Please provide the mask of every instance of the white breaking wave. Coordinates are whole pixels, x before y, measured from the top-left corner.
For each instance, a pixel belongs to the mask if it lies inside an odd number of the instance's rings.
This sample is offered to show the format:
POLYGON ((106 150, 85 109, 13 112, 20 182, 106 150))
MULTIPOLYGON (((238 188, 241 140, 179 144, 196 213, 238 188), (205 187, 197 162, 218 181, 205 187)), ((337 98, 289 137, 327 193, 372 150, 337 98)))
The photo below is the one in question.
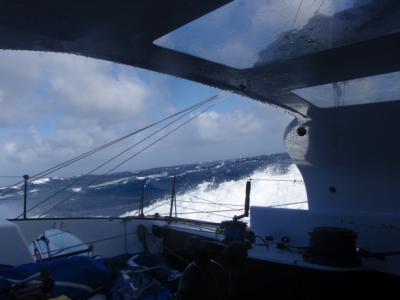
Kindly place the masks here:
POLYGON ((121 178, 114 180, 110 181, 95 185, 92 185, 88 186, 89 189, 94 188, 94 189, 98 188, 102 188, 102 187, 114 185, 119 184, 127 184, 130 179, 134 177, 131 176, 129 177, 121 178))
POLYGON ((108 186, 123 184, 127 184, 131 179, 141 180, 148 179, 154 179, 163 177, 168 175, 168 173, 166 172, 161 172, 163 173, 149 175, 144 177, 137 176, 131 176, 110 181, 99 184, 93 185, 88 186, 89 189, 95 189, 102 188, 108 186))
POLYGON ((145 176, 144 178, 144 176, 140 176, 136 177, 137 180, 152 179, 162 178, 163 177, 168 176, 168 172, 162 172, 160 173, 154 174, 145 176))
MULTIPOLYGON (((227 181, 219 184, 217 188, 213 188, 211 182, 204 182, 200 184, 194 189, 181 194, 177 194, 177 205, 178 217, 197 219, 214 222, 219 222, 243 213, 245 194, 246 181, 252 179, 250 202, 250 206, 267 206, 282 205, 286 208, 304 209, 308 209, 305 187, 300 173, 296 166, 293 164, 289 166, 287 173, 281 174, 276 172, 273 165, 262 170, 258 170, 254 172, 248 177, 237 180, 227 181), (306 203, 286 205, 287 203, 304 202, 306 203), (229 211, 233 209, 237 209, 237 211, 229 211)), ((150 214, 158 213, 163 216, 169 214, 169 209, 170 199, 162 199, 145 208, 144 212, 150 214)), ((126 213, 121 216, 126 216, 135 215, 136 211, 126 213)))
POLYGON ((34 180, 30 183, 35 184, 44 184, 50 182, 51 178, 40 178, 35 180, 34 180))

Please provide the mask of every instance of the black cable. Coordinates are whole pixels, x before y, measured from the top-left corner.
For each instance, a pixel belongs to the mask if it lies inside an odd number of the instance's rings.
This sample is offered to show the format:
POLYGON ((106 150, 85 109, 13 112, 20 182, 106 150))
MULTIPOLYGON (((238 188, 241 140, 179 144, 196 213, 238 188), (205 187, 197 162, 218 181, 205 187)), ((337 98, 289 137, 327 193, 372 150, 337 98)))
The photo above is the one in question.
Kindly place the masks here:
MULTIPOLYGON (((233 207, 229 207, 224 204, 213 202, 209 201, 211 202, 205 202, 189 200, 185 200, 177 199, 177 201, 182 202, 198 204, 207 204, 214 205, 223 206, 227 208, 232 208, 233 210, 233 207)), ((243 205, 235 204, 229 204, 227 205, 234 206, 239 206, 243 207, 243 205)))
POLYGON ((188 264, 191 262, 187 260, 183 257, 178 254, 177 253, 176 251, 172 250, 165 246, 165 245, 164 243, 163 247, 166 251, 173 255, 185 263, 188 264))
MULTIPOLYGON (((33 180, 50 174, 74 163, 93 154, 98 152, 111 146, 117 143, 141 132, 145 130, 160 124, 168 120, 184 113, 195 107, 199 107, 211 101, 226 95, 226 92, 223 92, 216 95, 214 95, 198 103, 160 120, 152 123, 140 129, 134 131, 114 140, 93 149, 89 151, 74 157, 68 160, 57 165, 35 174, 29 178, 29 183, 33 180)), ((24 183, 24 179, 9 186, 4 189, 0 196, 6 195, 11 188, 24 183)))
MULTIPOLYGON (((67 250, 82 246, 86 246, 115 239, 124 237, 137 234, 137 232, 132 232, 130 233, 126 233, 119 235, 112 236, 107 238, 100 239, 88 242, 84 242, 71 246, 65 247, 60 249, 56 249, 49 251, 49 254, 55 253, 57 254, 67 250)), ((188 261, 182 257, 181 257, 176 253, 172 250, 164 246, 165 250, 177 256, 183 260, 188 263, 188 261)))
POLYGON ((280 182, 294 182, 292 183, 300 182, 304 182, 303 180, 299 179, 277 179, 261 178, 251 178, 248 180, 253 181, 263 181, 280 182))
MULTIPOLYGON (((187 120, 167 133, 145 147, 131 156, 124 160, 120 163, 105 173, 104 175, 107 175, 121 166, 127 162, 143 152, 157 143, 170 135, 175 132, 179 129, 187 124, 191 121, 196 118, 200 115, 213 107, 215 105, 211 105, 206 108, 198 113, 193 117, 187 120)), ((46 211, 40 214, 39 218, 52 210, 68 200, 73 197, 74 194, 71 194, 70 196, 62 200, 56 204, 46 211)), ((98 180, 97 177, 95 180, 91 182, 87 185, 84 187, 86 188, 98 180)))
POLYGON ((258 235, 255 235, 256 240, 257 239, 260 239, 263 243, 263 245, 267 248, 269 248, 269 246, 265 239, 262 237, 258 235))
POLYGON ((47 235, 44 237, 48 238, 64 234, 71 234, 65 231, 61 231, 59 232, 55 233, 47 236, 47 235))
MULTIPOLYGON (((213 213, 218 212, 238 211, 242 209, 231 209, 223 210, 207 211, 203 211, 192 209, 194 208, 184 207, 179 205, 178 207, 182 207, 181 208, 193 210, 193 212, 188 212, 180 213, 178 214, 183 214, 202 213, 210 213, 216 215, 216 214, 213 213)), ((269 208, 275 207, 292 205, 297 204, 306 203, 309 201, 303 201, 299 202, 296 202, 280 204, 268 206, 265 206, 269 208)), ((154 207, 146 212, 147 213, 157 208, 169 203, 169 199, 166 199, 165 202, 158 206, 154 207)), ((221 215, 217 215, 218 216, 226 217, 227 218, 232 218, 230 217, 221 215)), ((178 200, 177 201, 185 202, 186 201, 178 200)), ((170 215, 166 213, 164 214, 161 215, 170 215)))
POLYGON ((195 116, 187 120, 180 125, 175 128, 148 145, 133 155, 129 157, 116 166, 106 173, 104 174, 106 175, 115 170, 127 162, 143 152, 160 141, 167 137, 181 128, 197 117, 210 109, 216 105, 210 105, 205 109, 196 114, 195 116))
POLYGON ((289 203, 279 204, 267 206, 265 206, 271 208, 273 207, 277 207, 286 206, 298 204, 308 203, 308 201, 301 201, 299 202, 295 202, 289 203))
MULTIPOLYGON (((200 197, 199 196, 188 193, 185 193, 185 194, 195 198, 197 198, 201 200, 209 202, 210 204, 217 203, 215 202, 211 202, 210 200, 200 197)), ((229 209, 234 208, 229 206, 244 206, 242 205, 231 204, 225 205, 227 204, 219 204, 222 206, 226 208, 231 208, 229 209)))
POLYGON ((145 215, 151 211, 152 211, 160 207, 169 203, 170 199, 165 199, 161 201, 163 202, 163 203, 154 207, 150 209, 143 213, 145 214, 145 215))
MULTIPOLYGON (((219 210, 203 211, 197 210, 191 209, 193 208, 178 206, 181 208, 186 209, 193 210, 193 212, 183 212, 178 214, 184 214, 201 213, 208 213, 216 215, 216 214, 213 213, 223 212, 227 212, 238 211, 242 209, 233 209, 219 210)), ((229 218, 232 218, 228 216, 218 215, 216 216, 221 216, 229 218)))
POLYGON ((88 242, 84 242, 71 246, 66 247, 59 249, 55 249, 48 252, 50 253, 56 252, 58 253, 66 250, 71 249, 82 246, 98 243, 126 236, 131 235, 137 234, 136 232, 133 232, 129 233, 118 235, 112 236, 110 237, 92 241, 88 242))
POLYGON ((318 8, 315 10, 314 15, 317 15, 324 4, 326 0, 322 0, 318 8))
MULTIPOLYGON (((44 199, 38 203, 29 208, 26 212, 29 212, 34 209, 46 202, 55 196, 65 191, 69 188, 75 185, 80 182, 86 177, 92 174, 99 169, 120 156, 137 146, 168 127, 185 117, 192 112, 203 105, 203 104, 190 109, 184 114, 178 118, 170 122, 166 125, 152 133, 133 145, 127 148, 121 152, 99 165, 87 173, 81 176, 72 182, 61 189, 58 190, 44 199)), ((23 216, 23 213, 16 217, 19 218, 23 216)))
MULTIPOLYGON (((202 204, 207 204, 223 206, 230 209, 226 210, 227 211, 237 211, 242 209, 237 209, 227 206, 226 206, 223 204, 218 203, 214 202, 205 202, 195 201, 189 200, 189 201, 178 199, 176 199, 176 201, 181 202, 187 203, 202 204)), ((157 208, 169 203, 170 199, 166 199, 161 201, 168 201, 158 206, 152 208, 145 213, 147 213, 157 208)), ((231 204, 233 206, 241 206, 243 205, 239 205, 231 204)))
POLYGON ((218 214, 216 213, 220 212, 225 212, 238 211, 242 209, 233 209, 221 210, 203 211, 199 210, 184 206, 178 205, 176 206, 179 207, 183 209, 187 209, 192 210, 192 212, 188 212, 178 213, 182 215, 183 214, 201 213, 209 213, 209 214, 221 217, 227 218, 231 218, 232 217, 218 214))
POLYGON ((295 16, 292 23, 292 26, 294 26, 297 20, 298 15, 302 6, 304 0, 300 0, 300 2, 297 9, 295 16))

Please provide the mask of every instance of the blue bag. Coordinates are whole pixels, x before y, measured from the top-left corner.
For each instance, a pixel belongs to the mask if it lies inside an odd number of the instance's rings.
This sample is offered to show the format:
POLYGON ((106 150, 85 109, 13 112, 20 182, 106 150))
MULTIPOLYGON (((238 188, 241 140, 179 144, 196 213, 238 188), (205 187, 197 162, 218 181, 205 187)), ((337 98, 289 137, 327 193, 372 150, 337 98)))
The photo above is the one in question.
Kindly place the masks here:
POLYGON ((9 267, 0 269, 0 290, 3 290, 29 277, 35 277, 35 274, 39 275, 44 270, 50 273, 51 277, 54 281, 55 286, 50 295, 52 297, 56 297, 61 295, 65 295, 73 299, 86 298, 110 284, 114 278, 113 273, 106 265, 103 259, 95 259, 85 256, 73 256, 71 257, 61 258, 42 262, 27 264, 15 267, 9 267))

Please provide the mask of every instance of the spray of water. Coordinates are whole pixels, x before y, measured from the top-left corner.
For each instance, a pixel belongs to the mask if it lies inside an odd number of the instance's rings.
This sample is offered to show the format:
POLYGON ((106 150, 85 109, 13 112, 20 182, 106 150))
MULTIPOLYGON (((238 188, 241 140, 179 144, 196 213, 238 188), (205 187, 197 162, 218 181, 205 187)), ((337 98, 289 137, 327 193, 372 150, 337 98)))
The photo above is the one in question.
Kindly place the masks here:
MULTIPOLYGON (((250 176, 237 180, 226 181, 215 187, 212 182, 205 182, 198 184, 196 188, 177 194, 177 207, 178 217, 183 217, 191 219, 197 219, 215 222, 226 220, 242 213, 244 202, 246 181, 252 178, 251 199, 251 206, 267 206, 282 205, 295 202, 306 202, 307 200, 305 189, 301 175, 296 166, 292 164, 288 167, 288 172, 284 173, 276 172, 272 166, 253 172, 250 176)), ((145 213, 152 214, 157 213, 164 216, 169 214, 170 204, 170 199, 163 198, 144 209, 145 213)), ((284 206, 289 209, 308 209, 307 203, 295 204, 284 206)), ((136 211, 124 213, 122 216, 131 216, 136 214, 136 211)))

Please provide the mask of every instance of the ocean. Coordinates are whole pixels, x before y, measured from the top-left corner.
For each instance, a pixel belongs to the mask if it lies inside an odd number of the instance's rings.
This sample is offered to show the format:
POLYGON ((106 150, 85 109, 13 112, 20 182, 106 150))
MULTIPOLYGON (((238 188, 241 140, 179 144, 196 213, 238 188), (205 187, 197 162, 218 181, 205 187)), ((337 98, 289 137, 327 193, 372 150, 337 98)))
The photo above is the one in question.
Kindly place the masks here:
MULTIPOLYGON (((281 205, 286 208, 307 209, 307 198, 301 174, 286 153, 275 154, 192 164, 155 168, 131 172, 122 172, 105 175, 76 176, 64 178, 60 177, 49 177, 37 179, 28 184, 27 203, 28 208, 34 206, 53 195, 50 199, 28 212, 28 217, 45 216, 50 217, 119 216, 129 216, 137 214, 144 183, 144 215, 153 215, 157 213, 162 216, 168 215, 171 196, 173 179, 176 179, 176 205, 178 217, 219 222, 230 218, 243 212, 246 181, 251 179, 251 188, 250 205, 267 206, 281 205), (47 211, 61 201, 59 205, 48 212, 47 211), (304 203, 286 205, 299 202, 304 203)), ((0 205, 1 217, 11 218, 20 215, 23 209, 23 187, 17 187, 10 193, 0 197, 0 205)))

